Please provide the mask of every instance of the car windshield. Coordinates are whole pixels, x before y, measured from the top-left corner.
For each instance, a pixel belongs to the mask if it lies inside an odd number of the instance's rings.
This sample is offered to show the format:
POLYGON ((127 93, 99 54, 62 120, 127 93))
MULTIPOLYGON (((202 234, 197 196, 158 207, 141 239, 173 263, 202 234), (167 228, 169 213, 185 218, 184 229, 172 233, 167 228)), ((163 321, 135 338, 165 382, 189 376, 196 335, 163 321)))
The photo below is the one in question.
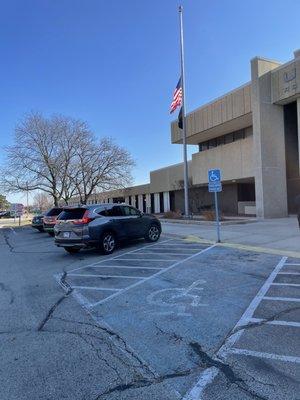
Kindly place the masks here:
POLYGON ((58 219, 61 220, 77 220, 83 218, 83 216, 86 210, 85 208, 77 208, 73 209, 65 209, 60 215, 58 219))
POLYGON ((62 208, 53 208, 47 212, 46 216, 56 216, 60 214, 63 210, 62 208))

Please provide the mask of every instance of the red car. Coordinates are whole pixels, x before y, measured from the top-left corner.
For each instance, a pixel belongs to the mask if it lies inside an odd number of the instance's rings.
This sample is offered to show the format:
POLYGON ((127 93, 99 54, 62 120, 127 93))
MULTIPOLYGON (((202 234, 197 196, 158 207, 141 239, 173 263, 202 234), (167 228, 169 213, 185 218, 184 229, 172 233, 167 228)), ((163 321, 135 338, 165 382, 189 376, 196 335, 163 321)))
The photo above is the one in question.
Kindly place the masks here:
POLYGON ((51 208, 48 212, 47 211, 43 219, 43 225, 44 231, 48 233, 50 236, 54 236, 54 227, 56 223, 58 215, 63 211, 63 208, 61 207, 53 207, 55 208, 51 208))

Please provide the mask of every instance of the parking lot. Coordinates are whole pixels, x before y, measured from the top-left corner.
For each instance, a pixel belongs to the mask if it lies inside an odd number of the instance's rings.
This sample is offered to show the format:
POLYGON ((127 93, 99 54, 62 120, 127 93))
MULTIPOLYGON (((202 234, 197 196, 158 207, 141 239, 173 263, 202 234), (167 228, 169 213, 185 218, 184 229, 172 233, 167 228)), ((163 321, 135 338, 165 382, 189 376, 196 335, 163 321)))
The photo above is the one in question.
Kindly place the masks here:
POLYGON ((119 399, 182 399, 186 400, 243 399, 293 400, 300 399, 300 342, 299 338, 300 318, 300 260, 279 256, 219 246, 162 235, 161 241, 150 245, 141 240, 123 246, 110 256, 102 256, 94 250, 83 251, 75 255, 69 255, 54 246, 52 238, 27 228, 15 229, 2 229, 1 236, 1 352, 2 356, 0 382, 4 399, 70 399, 74 400, 119 399))

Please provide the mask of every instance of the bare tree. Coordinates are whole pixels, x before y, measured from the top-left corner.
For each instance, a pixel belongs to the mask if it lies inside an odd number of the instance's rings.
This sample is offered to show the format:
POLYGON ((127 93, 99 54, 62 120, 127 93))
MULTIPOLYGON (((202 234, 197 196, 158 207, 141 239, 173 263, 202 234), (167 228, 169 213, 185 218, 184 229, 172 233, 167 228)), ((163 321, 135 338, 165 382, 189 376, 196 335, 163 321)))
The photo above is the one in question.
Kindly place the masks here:
POLYGON ((100 191, 105 191, 114 189, 123 188, 131 183, 132 179, 131 172, 134 162, 127 150, 117 145, 109 138, 103 138, 97 143, 91 138, 87 140, 77 149, 77 156, 75 160, 76 165, 72 169, 71 179, 76 187, 81 203, 86 205, 86 203, 95 190, 100 191))
POLYGON ((32 191, 39 190, 49 194, 52 198, 56 206, 66 190, 66 183, 69 178, 71 164, 81 143, 92 136, 85 122, 62 116, 54 116, 48 119, 37 113, 31 113, 16 127, 14 144, 5 148, 7 157, 6 165, 2 174, 2 186, 9 192, 19 192, 27 190, 32 191))
POLYGON ((53 204, 51 197, 46 193, 44 192, 38 192, 34 195, 33 202, 33 207, 41 211, 45 211, 50 208, 53 204))

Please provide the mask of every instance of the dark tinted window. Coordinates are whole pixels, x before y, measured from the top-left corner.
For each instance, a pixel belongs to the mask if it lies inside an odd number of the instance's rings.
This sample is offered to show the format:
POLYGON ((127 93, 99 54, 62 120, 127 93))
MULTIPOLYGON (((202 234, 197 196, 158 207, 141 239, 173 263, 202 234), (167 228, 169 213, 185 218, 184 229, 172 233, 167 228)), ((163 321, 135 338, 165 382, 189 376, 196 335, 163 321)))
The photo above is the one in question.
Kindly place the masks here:
POLYGON ((128 216, 133 215, 138 215, 140 214, 138 210, 132 207, 123 206, 123 209, 124 215, 128 216))
POLYGON ((108 209, 101 209, 97 211, 98 214, 104 216, 110 216, 110 211, 112 210, 108 209))
POLYGON ((115 206, 110 210, 111 212, 111 216, 123 216, 122 208, 119 206, 115 206))
POLYGON ((75 209, 65 210, 60 214, 59 219, 60 220, 75 220, 83 218, 84 212, 85 214, 86 209, 82 208, 77 208, 75 209))
POLYGON ((63 210, 62 208, 53 208, 47 212, 46 215, 47 216, 56 216, 60 214, 63 210))
POLYGON ((98 212, 100 215, 110 217, 123 216, 122 210, 120 206, 114 206, 114 207, 107 209, 101 210, 103 211, 98 212))

